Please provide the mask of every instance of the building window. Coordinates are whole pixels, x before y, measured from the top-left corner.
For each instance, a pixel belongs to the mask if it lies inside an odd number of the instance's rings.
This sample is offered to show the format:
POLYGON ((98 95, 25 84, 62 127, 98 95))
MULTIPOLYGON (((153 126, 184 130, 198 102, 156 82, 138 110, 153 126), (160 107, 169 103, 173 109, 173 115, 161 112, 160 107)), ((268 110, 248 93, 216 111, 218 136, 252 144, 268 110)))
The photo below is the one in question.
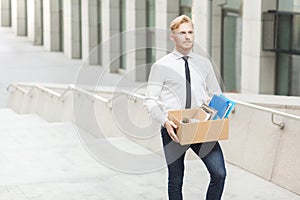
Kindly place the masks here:
POLYGON ((98 45, 102 43, 102 10, 101 12, 102 6, 102 0, 97 0, 97 36, 98 52, 98 64, 102 65, 102 52, 101 45, 98 45))
POLYGON ((241 5, 241 0, 227 0, 226 4, 222 4, 222 19, 221 30, 222 34, 221 41, 221 75, 224 82, 224 90, 227 92, 241 92, 241 52, 242 30, 242 21, 240 12, 242 4, 241 5))
MULTIPOLYGON (((147 40, 146 59, 146 63, 150 64, 154 62, 155 62, 155 54, 156 56, 155 48, 152 47, 155 47, 155 30, 152 28, 155 27, 155 0, 147 0, 146 3, 146 27, 148 27, 147 36, 147 40)), ((150 71, 150 68, 149 68, 147 73, 148 75, 150 71)))
POLYGON ((126 34, 123 33, 126 31, 126 0, 120 0, 120 31, 121 35, 120 42, 121 51, 120 60, 120 68, 122 69, 126 68, 126 55, 123 55, 123 52, 126 52, 126 34))
POLYGON ((263 50, 270 51, 292 54, 300 54, 300 13, 287 12, 275 11, 269 11, 264 13, 263 14, 263 50))
POLYGON ((60 39, 59 44, 59 50, 62 51, 64 50, 64 41, 63 37, 64 33, 63 12, 64 12, 63 9, 63 4, 64 4, 63 0, 59 0, 59 41, 60 39))
POLYGON ((268 51, 272 51, 276 53, 276 75, 275 94, 280 95, 296 96, 300 96, 300 66, 299 68, 300 60, 300 12, 290 12, 294 10, 293 5, 287 4, 281 4, 279 0, 279 5, 278 10, 273 10, 263 13, 263 50, 268 51))
POLYGON ((180 15, 182 15, 183 14, 188 16, 191 17, 191 10, 192 4, 192 0, 180 0, 180 15))

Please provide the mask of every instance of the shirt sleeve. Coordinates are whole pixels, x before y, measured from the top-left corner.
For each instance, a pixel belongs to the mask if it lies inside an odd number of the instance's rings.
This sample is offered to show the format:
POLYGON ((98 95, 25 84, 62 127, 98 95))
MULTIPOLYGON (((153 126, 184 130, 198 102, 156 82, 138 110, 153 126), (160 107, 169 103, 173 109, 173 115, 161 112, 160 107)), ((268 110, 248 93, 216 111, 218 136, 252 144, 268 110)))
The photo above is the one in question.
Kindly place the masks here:
POLYGON ((164 80, 163 71, 162 71, 160 66, 156 64, 154 64, 151 69, 149 77, 147 86, 146 97, 144 101, 144 105, 146 109, 152 118, 161 124, 165 124, 164 123, 167 119, 167 114, 164 109, 162 103, 158 102, 160 101, 160 96, 163 88, 164 80))
POLYGON ((220 95, 222 92, 220 88, 220 86, 215 74, 213 67, 213 66, 209 60, 208 59, 209 70, 206 81, 207 87, 207 88, 209 95, 214 95, 212 94, 220 95))

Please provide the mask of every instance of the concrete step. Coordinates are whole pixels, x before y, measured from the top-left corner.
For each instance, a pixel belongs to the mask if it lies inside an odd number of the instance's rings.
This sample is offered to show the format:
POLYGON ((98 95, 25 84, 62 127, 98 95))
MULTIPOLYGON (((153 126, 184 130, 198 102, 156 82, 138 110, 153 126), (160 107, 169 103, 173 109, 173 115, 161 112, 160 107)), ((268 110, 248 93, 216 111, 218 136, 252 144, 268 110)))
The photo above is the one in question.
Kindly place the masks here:
POLYGON ((5 84, 0 83, 0 108, 5 108, 7 103, 8 94, 7 90, 7 86, 3 85, 5 84))
POLYGON ((37 124, 41 124, 43 125, 49 123, 36 114, 26 114, 20 115, 16 113, 11 109, 6 108, 4 109, 0 109, 0 128, 10 128, 10 127, 14 128, 21 127, 25 127, 36 126, 37 124))
POLYGON ((0 136, 4 139, 0 141, 0 149, 15 149, 30 148, 56 146, 70 144, 75 144, 73 143, 79 144, 80 142, 74 126, 73 124, 69 123, 45 123, 44 124, 38 123, 35 126, 34 123, 29 123, 30 125, 25 126, 22 124, 16 124, 15 127, 11 126, 0 126, 0 136))
POLYGON ((0 111, 0 120, 5 119, 5 117, 16 117, 17 115, 18 114, 11 109, 9 108, 1 108, 0 111))

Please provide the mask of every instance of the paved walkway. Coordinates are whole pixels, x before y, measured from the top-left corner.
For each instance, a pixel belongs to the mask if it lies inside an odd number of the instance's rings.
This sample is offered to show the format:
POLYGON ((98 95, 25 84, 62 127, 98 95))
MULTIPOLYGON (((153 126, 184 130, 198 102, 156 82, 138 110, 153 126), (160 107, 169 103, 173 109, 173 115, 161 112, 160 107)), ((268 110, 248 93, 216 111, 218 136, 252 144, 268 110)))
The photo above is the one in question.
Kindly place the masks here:
MULTIPOLYGON (((78 200, 151 199, 166 199, 166 172, 165 168, 153 173, 136 175, 123 173, 111 169, 104 166, 91 157, 81 144, 73 125, 69 123, 56 123, 50 124, 33 115, 15 116, 9 109, 0 110, 0 157, 0 199, 7 200, 78 200), (15 125, 19 118, 19 128, 15 125)), ((5 89, 12 82, 73 83, 81 64, 81 60, 69 60, 61 53, 47 52, 43 47, 35 46, 25 37, 16 37, 9 28, 0 28, 0 107, 4 107, 7 93, 5 89)), ((228 163, 227 164, 228 175, 223 200, 250 200, 254 199, 263 200, 298 200, 299 196, 228 163)), ((186 200, 202 199, 207 188, 208 176, 202 163, 198 160, 187 161, 184 190, 186 200)), ((130 141, 120 138, 114 141, 118 144, 135 145, 130 141)), ((140 152, 143 147, 135 147, 140 152)), ((91 71, 99 69, 91 67, 91 71)))
MULTIPOLYGON (((9 109, 0 109, 0 199, 7 200, 105 200, 131 199, 152 200, 167 199, 166 190, 167 173, 165 168, 151 173, 137 174, 128 174, 106 167, 92 157, 82 145, 73 123, 49 123, 34 114, 24 115, 18 115, 9 109)), ((223 200, 296 200, 300 198, 296 195, 280 187, 266 181, 233 165, 226 163, 228 174, 223 200)), ((186 172, 184 186, 184 195, 186 200, 203 199, 209 179, 206 169, 200 160, 186 161, 186 172)), ((144 152, 148 150, 123 137, 109 139, 112 144, 126 150, 137 152, 144 152)), ((101 140, 95 143, 101 146, 101 140)), ((108 156, 111 151, 107 151, 108 156)))

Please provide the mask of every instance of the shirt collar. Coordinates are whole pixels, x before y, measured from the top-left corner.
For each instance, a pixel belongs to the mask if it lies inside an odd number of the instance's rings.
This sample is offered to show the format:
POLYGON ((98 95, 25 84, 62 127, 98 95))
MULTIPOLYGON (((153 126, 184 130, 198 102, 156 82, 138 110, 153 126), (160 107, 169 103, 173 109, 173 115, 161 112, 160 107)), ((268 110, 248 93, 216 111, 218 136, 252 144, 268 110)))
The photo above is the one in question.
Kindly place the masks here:
POLYGON ((181 59, 182 57, 187 56, 190 58, 194 57, 193 56, 193 51, 191 51, 188 55, 184 55, 175 49, 174 49, 172 53, 178 58, 176 59, 181 59))

